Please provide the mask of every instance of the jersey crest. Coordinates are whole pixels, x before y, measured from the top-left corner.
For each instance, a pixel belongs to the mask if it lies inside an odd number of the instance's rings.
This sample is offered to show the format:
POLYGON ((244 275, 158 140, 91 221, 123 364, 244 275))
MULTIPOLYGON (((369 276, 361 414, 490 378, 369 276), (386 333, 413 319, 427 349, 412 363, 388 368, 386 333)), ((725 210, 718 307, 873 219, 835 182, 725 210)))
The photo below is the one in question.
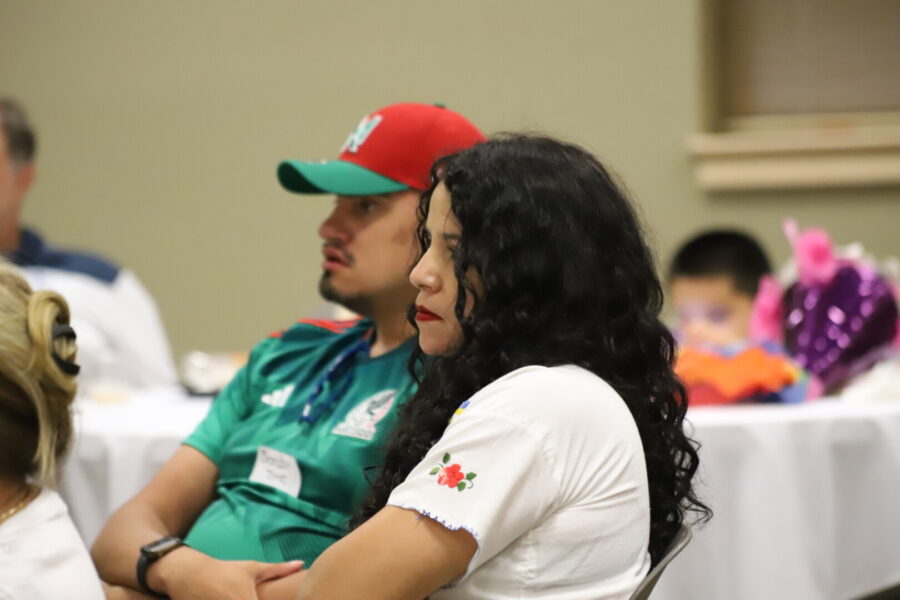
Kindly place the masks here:
POLYGON ((292 384, 283 387, 272 391, 272 392, 262 395, 261 400, 264 403, 277 408, 284 407, 294 390, 295 386, 292 384))
POLYGON ((351 410, 346 416, 331 432, 335 434, 368 441, 372 440, 377 430, 377 425, 389 412, 397 396, 396 390, 385 390, 374 395, 363 401, 351 410))

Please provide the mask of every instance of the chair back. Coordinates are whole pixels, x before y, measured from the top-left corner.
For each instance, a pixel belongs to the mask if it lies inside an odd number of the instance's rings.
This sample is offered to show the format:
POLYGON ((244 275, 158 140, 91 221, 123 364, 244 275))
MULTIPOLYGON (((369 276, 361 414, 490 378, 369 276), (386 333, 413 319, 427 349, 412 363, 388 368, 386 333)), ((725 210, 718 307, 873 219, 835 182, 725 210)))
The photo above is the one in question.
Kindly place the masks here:
POLYGON ((667 566, 687 545, 693 536, 690 528, 687 524, 682 524, 678 532, 658 564, 651 569, 631 596, 629 600, 646 600, 650 597, 651 592, 667 566))

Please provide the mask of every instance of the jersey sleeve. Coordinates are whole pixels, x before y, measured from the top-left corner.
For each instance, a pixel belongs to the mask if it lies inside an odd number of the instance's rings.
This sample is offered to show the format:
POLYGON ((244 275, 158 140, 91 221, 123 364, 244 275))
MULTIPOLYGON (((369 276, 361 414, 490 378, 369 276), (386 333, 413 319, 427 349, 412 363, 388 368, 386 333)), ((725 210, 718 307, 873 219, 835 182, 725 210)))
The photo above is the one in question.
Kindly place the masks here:
POLYGON ((436 521, 451 530, 465 529, 475 538, 478 547, 463 578, 539 523, 554 506, 559 488, 542 436, 531 430, 520 421, 515 421, 495 412, 477 412, 473 410, 458 415, 425 457, 411 472, 405 481, 392 492, 387 504, 415 511, 436 521))
POLYGON ((229 437, 238 423, 249 416, 252 411, 253 403, 252 384, 254 363, 264 342, 254 349, 247 362, 215 398, 207 415, 183 443, 197 449, 218 465, 229 437))

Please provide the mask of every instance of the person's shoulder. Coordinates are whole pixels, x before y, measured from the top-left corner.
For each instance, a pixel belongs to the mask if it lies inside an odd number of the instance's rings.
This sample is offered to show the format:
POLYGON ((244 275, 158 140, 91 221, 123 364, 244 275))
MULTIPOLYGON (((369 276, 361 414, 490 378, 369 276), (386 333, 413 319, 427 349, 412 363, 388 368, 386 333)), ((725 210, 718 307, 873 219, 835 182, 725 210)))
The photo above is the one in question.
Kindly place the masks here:
POLYGON ((288 327, 271 333, 255 347, 253 353, 257 355, 262 354, 290 352, 300 350, 314 348, 321 348, 335 343, 339 344, 350 338, 360 338, 373 326, 370 320, 366 319, 336 320, 312 319, 301 319, 288 327))
POLYGON ((605 381, 596 374, 575 365, 552 366, 528 366, 513 371, 491 383, 473 396, 469 404, 477 412, 502 415, 511 420, 527 423, 530 427, 553 428, 559 423, 576 424, 591 424, 594 428, 600 422, 613 423, 631 420, 630 412, 619 394, 605 381))
POLYGON ((69 598, 82 600, 103 598, 100 582, 94 570, 87 550, 70 516, 67 506, 58 492, 48 488, 42 488, 39 494, 19 515, 24 517, 20 526, 22 534, 15 545, 18 561, 16 574, 20 577, 19 581, 27 583, 27 594, 13 596, 17 598, 69 598), (52 568, 52 577, 45 579, 22 576, 30 571, 34 574, 45 571, 49 564, 52 568), (45 593, 35 594, 38 590, 45 593))
POLYGON ((271 333, 268 339, 275 339, 285 342, 314 340, 321 341, 334 340, 345 337, 358 337, 373 327, 370 320, 359 318, 347 320, 302 319, 285 329, 271 333))
POLYGON ((59 493, 52 489, 47 487, 42 487, 29 505, 32 510, 41 513, 42 518, 46 519, 55 516, 68 514, 68 510, 66 505, 59 493))
POLYGON ((58 493, 46 487, 41 489, 36 497, 23 509, 9 521, 8 533, 14 534, 18 532, 45 533, 54 529, 61 520, 69 519, 67 506, 58 493))
POLYGON ((59 248, 45 243, 41 237, 29 230, 24 230, 22 245, 19 251, 21 261, 15 261, 23 267, 36 267, 56 270, 68 273, 83 275, 88 277, 99 283, 110 284, 116 281, 122 269, 119 265, 95 253, 76 250, 59 248))
POLYGON ((599 398, 605 401, 622 401, 616 391, 605 381, 597 375, 583 368, 574 365, 550 366, 529 366, 518 369, 507 374, 488 385, 480 392, 495 395, 498 399, 541 407, 551 400, 554 404, 565 403, 577 406, 585 402, 592 402, 599 398))
POLYGON ((111 284, 116 281, 121 271, 120 266, 102 257, 91 253, 67 250, 54 250, 50 255, 46 266, 74 273, 85 275, 105 284, 111 284))

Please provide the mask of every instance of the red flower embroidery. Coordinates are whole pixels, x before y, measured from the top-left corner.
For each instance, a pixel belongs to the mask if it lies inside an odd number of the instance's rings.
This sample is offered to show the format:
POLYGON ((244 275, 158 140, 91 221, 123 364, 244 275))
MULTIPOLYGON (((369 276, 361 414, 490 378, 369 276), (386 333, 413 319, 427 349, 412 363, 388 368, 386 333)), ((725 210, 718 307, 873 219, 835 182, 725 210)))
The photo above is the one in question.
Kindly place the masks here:
POLYGON ((433 467, 428 474, 432 476, 437 475, 437 483, 440 485, 445 485, 450 488, 455 488, 461 492, 467 489, 474 487, 474 480, 477 475, 475 472, 464 473, 459 464, 448 464, 451 458, 449 453, 445 453, 440 464, 433 467))
POLYGON ((452 464, 442 469, 438 477, 438 483, 441 485, 445 485, 452 488, 457 486, 458 484, 465 476, 459 464, 452 464))

